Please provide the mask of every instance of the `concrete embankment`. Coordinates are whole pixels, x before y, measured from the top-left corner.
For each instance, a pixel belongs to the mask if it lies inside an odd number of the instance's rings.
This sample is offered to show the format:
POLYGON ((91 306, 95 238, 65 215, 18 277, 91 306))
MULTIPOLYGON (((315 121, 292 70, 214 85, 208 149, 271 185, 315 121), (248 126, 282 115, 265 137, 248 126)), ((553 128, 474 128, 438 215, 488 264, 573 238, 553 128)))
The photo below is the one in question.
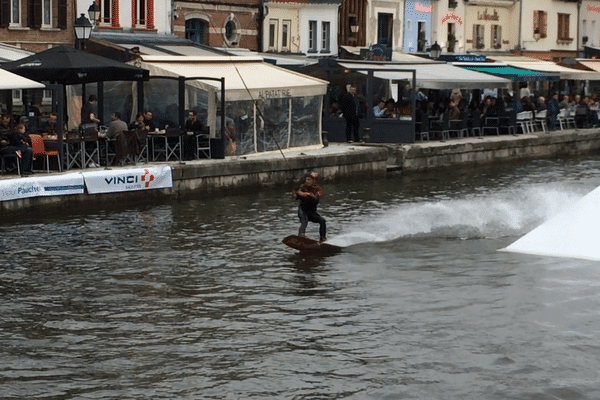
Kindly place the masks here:
POLYGON ((436 141, 394 146, 390 148, 390 168, 401 170, 405 173, 459 165, 469 165, 521 159, 550 157, 557 156, 573 156, 593 153, 600 151, 600 129, 583 129, 581 130, 569 130, 546 133, 528 134, 512 136, 503 135, 497 136, 472 137, 444 142, 436 141))
MULTIPOLYGON (((236 157, 228 157, 223 160, 205 160, 171 163, 173 188, 98 194, 84 194, 26 198, 0 202, 0 210, 13 211, 57 207, 94 206, 100 204, 145 201, 152 198, 177 198, 183 196, 201 196, 221 191, 255 189, 259 186, 272 186, 288 184, 298 180, 308 172, 317 171, 327 180, 343 179, 352 176, 363 175, 382 177, 390 170, 397 170, 406 173, 463 165, 472 165, 521 159, 541 158, 557 156, 576 156, 600 152, 600 129, 588 129, 512 136, 503 135, 478 138, 453 139, 446 142, 435 141, 410 144, 359 144, 333 143, 327 147, 267 153, 236 157)), ((4 176, 3 179, 14 179, 14 176, 4 176)))

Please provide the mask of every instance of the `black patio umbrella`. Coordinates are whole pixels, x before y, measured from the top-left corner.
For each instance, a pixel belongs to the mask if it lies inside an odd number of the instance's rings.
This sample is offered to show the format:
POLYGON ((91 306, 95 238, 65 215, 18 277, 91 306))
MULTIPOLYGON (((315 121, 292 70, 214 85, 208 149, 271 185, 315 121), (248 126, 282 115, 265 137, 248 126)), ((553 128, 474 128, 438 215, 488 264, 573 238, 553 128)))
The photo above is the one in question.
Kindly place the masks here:
POLYGON ((11 62, 2 64, 3 69, 34 80, 69 85, 106 81, 127 81, 148 80, 150 71, 79 50, 63 45, 11 62))

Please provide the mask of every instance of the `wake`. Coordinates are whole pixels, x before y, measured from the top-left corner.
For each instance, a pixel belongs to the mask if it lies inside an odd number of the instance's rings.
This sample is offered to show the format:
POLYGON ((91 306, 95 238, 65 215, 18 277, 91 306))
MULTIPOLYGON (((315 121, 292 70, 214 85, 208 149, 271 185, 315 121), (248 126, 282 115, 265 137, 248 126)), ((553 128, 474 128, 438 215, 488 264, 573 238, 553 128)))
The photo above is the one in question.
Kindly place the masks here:
POLYGON ((528 187, 475 196, 470 198, 423 201, 367 210, 366 215, 347 227, 342 227, 342 233, 329 238, 329 243, 340 246, 347 246, 360 243, 391 241, 399 238, 428 237, 456 239, 471 239, 496 238, 523 234, 556 215, 583 197, 586 193, 549 186, 533 185, 528 187))

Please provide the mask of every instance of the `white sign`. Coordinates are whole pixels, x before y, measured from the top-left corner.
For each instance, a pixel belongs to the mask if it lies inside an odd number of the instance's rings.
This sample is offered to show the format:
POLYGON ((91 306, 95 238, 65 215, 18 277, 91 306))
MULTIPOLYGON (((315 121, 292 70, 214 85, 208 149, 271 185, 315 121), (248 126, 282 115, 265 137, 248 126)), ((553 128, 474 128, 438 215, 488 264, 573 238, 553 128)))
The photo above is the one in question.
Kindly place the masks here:
POLYGON ((42 196, 51 196, 75 194, 84 194, 84 185, 83 176, 79 173, 70 173, 62 175, 35 175, 27 178, 9 179, 0 181, 0 201, 10 200, 42 196))
POLYGON ((161 167, 156 167, 125 169, 107 170, 88 172, 82 172, 87 189, 89 194, 131 191, 147 190, 172 187, 172 175, 170 166, 163 166, 161 167))

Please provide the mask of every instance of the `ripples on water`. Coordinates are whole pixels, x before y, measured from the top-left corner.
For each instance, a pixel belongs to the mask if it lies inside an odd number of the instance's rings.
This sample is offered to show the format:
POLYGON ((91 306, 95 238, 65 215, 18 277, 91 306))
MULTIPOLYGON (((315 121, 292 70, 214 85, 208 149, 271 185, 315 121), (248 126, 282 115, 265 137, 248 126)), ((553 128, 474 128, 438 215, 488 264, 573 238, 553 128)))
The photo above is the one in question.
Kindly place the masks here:
POLYGON ((302 257, 280 244, 281 238, 298 230, 295 208, 285 188, 263 189, 249 195, 194 199, 170 203, 104 207, 100 210, 33 214, 0 225, 2 247, 0 258, 0 393, 2 399, 310 399, 341 398, 364 399, 600 399, 598 327, 600 264, 578 260, 536 257, 496 252, 600 185, 600 163, 594 160, 550 160, 498 167, 481 167, 391 178, 382 181, 324 182, 327 195, 321 208, 328 221, 331 242, 353 246, 337 256, 322 258, 302 257))

